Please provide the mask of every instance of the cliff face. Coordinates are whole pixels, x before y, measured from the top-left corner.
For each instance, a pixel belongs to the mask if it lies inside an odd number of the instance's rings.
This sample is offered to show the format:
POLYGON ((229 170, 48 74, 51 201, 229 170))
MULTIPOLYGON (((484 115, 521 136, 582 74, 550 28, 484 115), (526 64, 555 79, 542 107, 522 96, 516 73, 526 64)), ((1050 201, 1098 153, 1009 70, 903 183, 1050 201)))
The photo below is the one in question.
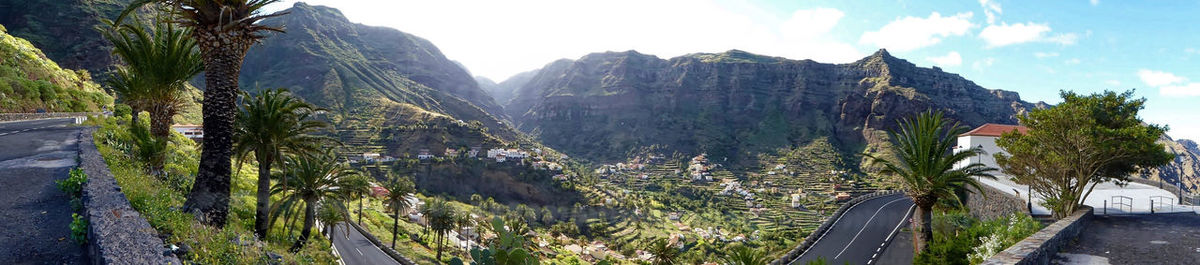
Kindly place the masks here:
POLYGON ((106 73, 117 59, 111 53, 111 44, 92 27, 100 24, 100 18, 114 19, 129 1, 125 0, 0 0, 0 24, 6 27, 11 35, 25 39, 45 52, 46 56, 55 61, 64 68, 86 70, 99 79, 107 78, 100 73, 106 73))
POLYGON ((631 51, 590 54, 576 61, 560 61, 550 64, 520 90, 505 108, 519 129, 535 136, 548 145, 575 155, 602 161, 618 159, 634 147, 657 145, 671 151, 708 154, 719 159, 737 160, 780 147, 798 145, 822 137, 832 138, 838 147, 847 152, 857 152, 886 140, 882 130, 892 127, 897 119, 931 108, 946 110, 950 116, 970 126, 986 123, 1015 123, 1017 115, 1039 105, 1022 101, 1016 93, 985 89, 959 76, 936 69, 921 68, 881 51, 854 63, 837 65, 762 56, 735 50, 718 54, 693 54, 665 60, 631 51))
POLYGON ((1183 139, 1176 141, 1168 138, 1158 141, 1165 146, 1167 151, 1176 155, 1172 163, 1162 167, 1143 172, 1142 177, 1152 180, 1160 180, 1170 183, 1180 183, 1185 190, 1195 191, 1200 189, 1200 149, 1194 141, 1183 139))

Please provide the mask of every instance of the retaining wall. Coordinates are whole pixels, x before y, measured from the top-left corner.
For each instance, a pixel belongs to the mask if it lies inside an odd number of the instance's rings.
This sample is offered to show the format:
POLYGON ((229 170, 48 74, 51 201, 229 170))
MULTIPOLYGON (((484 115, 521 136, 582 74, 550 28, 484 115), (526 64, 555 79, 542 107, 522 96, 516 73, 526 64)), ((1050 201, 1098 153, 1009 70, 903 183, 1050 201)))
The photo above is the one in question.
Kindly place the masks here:
POLYGON ((965 203, 969 210, 971 216, 983 220, 989 220, 1002 217, 1006 217, 1012 214, 1017 213, 1028 214, 1028 206, 1025 200, 985 184, 981 184, 982 191, 976 191, 972 188, 968 194, 965 203))
POLYGON ((101 113, 83 112, 57 112, 55 113, 0 113, 0 122, 10 121, 31 120, 55 118, 76 117, 96 116, 101 115, 101 113))
POLYGON ((105 161, 96 148, 92 136, 96 128, 86 128, 79 134, 80 166, 87 175, 88 180, 83 190, 83 201, 89 226, 87 248, 92 264, 182 264, 179 260, 165 248, 162 240, 158 238, 156 230, 132 207, 111 173, 105 161))
POLYGON ((859 196, 852 199, 840 207, 816 229, 811 233, 796 247, 779 258, 771 262, 770 265, 781 265, 790 263, 797 258, 830 228, 839 217, 845 213, 852 206, 867 200, 883 196, 900 193, 897 191, 880 191, 875 193, 859 196))
POLYGON ((988 265, 1048 265, 1060 249, 1076 239, 1081 232, 1094 216, 1092 207, 1084 205, 1083 207, 1065 218, 1061 219, 999 253, 985 261, 981 264, 988 265))

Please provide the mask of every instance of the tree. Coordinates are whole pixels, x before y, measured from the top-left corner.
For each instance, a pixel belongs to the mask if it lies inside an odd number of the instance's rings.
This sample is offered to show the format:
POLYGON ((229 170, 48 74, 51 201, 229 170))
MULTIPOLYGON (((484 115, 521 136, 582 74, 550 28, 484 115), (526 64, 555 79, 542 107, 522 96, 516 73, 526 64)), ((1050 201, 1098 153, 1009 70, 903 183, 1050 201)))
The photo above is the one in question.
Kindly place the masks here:
POLYGON ((345 221, 345 216, 343 215, 342 206, 337 201, 331 200, 325 200, 318 206, 317 220, 320 221, 323 226, 323 230, 327 236, 331 239, 331 244, 334 235, 332 231, 332 227, 339 222, 345 221))
POLYGON ((765 252, 752 249, 743 245, 738 245, 740 246, 733 247, 727 250, 725 256, 722 258, 725 265, 767 265, 770 261, 765 252))
POLYGON ((398 221, 403 218, 400 214, 400 209, 408 209, 413 206, 408 199, 408 195, 416 191, 413 183, 410 178, 392 175, 390 171, 387 173, 388 179, 383 186, 388 190, 388 194, 386 200, 393 212, 394 218, 392 233, 392 246, 394 249, 398 230, 398 221))
POLYGON ((286 159, 284 168, 281 173, 281 177, 286 178, 293 184, 286 187, 282 185, 275 185, 272 190, 272 194, 283 194, 281 201, 272 208, 272 227, 274 222, 281 214, 289 216, 298 209, 302 207, 304 215, 303 224, 300 237, 290 249, 294 252, 300 250, 308 241, 315 218, 318 203, 325 200, 344 201, 343 194, 340 190, 346 186, 346 180, 358 173, 343 163, 338 161, 336 154, 330 152, 305 155, 297 155, 291 156, 286 159))
POLYGON ((286 13, 261 14, 264 7, 280 0, 133 0, 119 15, 117 23, 141 7, 151 3, 162 3, 171 7, 172 18, 182 25, 191 29, 191 36, 197 42, 204 65, 205 84, 204 97, 202 108, 204 140, 202 146, 201 160, 195 182, 184 204, 184 211, 192 213, 203 223, 220 227, 225 225, 229 208, 231 185, 233 126, 236 116, 236 103, 240 69, 246 53, 251 46, 265 37, 264 32, 269 31, 283 32, 279 29, 262 25, 258 21, 286 13))
MULTIPOLYGON (((491 230, 495 232, 496 238, 484 249, 477 248, 470 251, 472 259, 471 265, 536 265, 541 263, 526 247, 529 244, 523 234, 511 231, 507 227, 505 221, 498 217, 494 217, 491 223, 491 230)), ((448 263, 452 265, 462 265, 463 261, 458 258, 454 258, 448 263)), ((612 263, 601 262, 596 265, 607 265, 612 263)), ((508 225, 517 225, 509 222, 508 225)))
MULTIPOLYGON (((347 198, 358 198, 359 203, 358 216, 358 223, 362 224, 363 206, 363 198, 367 196, 371 193, 371 188, 370 177, 363 175, 358 175, 347 179, 347 189, 342 191, 346 194, 347 198)), ((348 210, 345 214, 349 215, 348 210)))
POLYGON ((455 229, 458 222, 458 213, 446 200, 439 198, 433 198, 428 200, 423 211, 427 213, 425 217, 430 227, 436 235, 435 239, 436 249, 436 259, 441 261, 441 255, 445 239, 450 231, 455 229))
POLYGON ((1132 173, 1166 164, 1173 159, 1173 155, 1165 151, 1164 147, 1156 142, 1167 131, 1166 127, 1144 123, 1136 114, 1144 107, 1145 99, 1132 99, 1133 91, 1118 93, 1110 91, 1086 96, 1064 91, 1061 95, 1065 102, 1051 108, 1032 111, 1028 116, 1020 117, 1020 123, 1030 129, 1024 134, 1012 132, 1004 134, 996 140, 997 145, 1005 149, 1009 154, 996 154, 997 163, 1020 184, 1028 185, 1043 198, 1043 205, 1050 209, 1054 218, 1063 218, 1076 210, 1086 199, 1098 183, 1114 181, 1122 185, 1132 173))
POLYGON ((928 111, 911 118, 905 118, 899 122, 900 130, 888 132, 892 140, 891 151, 896 158, 886 159, 867 154, 871 161, 882 165, 881 174, 898 177, 904 193, 911 198, 916 206, 915 220, 912 224, 914 237, 914 250, 918 253, 924 250, 933 237, 931 222, 933 206, 940 200, 950 198, 957 200, 957 194, 968 185, 976 190, 982 190, 975 177, 995 178, 989 173, 997 170, 978 163, 973 163, 961 168, 955 165, 974 156, 982 154, 982 150, 976 147, 955 152, 951 150, 957 145, 957 135, 967 132, 968 128, 956 122, 950 124, 941 112, 928 111))
POLYGON ((188 81, 203 70, 203 64, 195 41, 190 36, 191 30, 176 28, 173 24, 164 22, 162 18, 156 18, 150 27, 139 22, 129 25, 106 20, 107 28, 98 28, 104 37, 114 44, 113 53, 119 56, 126 65, 119 66, 113 79, 109 83, 113 90, 128 105, 134 109, 133 115, 135 120, 141 110, 149 110, 151 123, 150 132, 160 140, 168 139, 174 116, 182 106, 190 100, 186 92, 189 87, 188 81))
POLYGON ((648 243, 646 251, 650 253, 653 256, 652 265, 669 265, 676 264, 677 259, 679 258, 681 254, 680 250, 671 244, 664 238, 658 238, 648 243))
MULTIPOLYGON (((234 150, 240 164, 253 152, 258 163, 257 197, 254 233, 260 238, 265 238, 268 227, 267 222, 270 198, 271 172, 273 165, 286 154, 299 154, 318 151, 320 143, 325 142, 329 138, 311 134, 322 128, 329 127, 326 123, 310 119, 313 114, 320 109, 288 94, 286 89, 265 90, 257 96, 245 95, 237 115, 234 138, 234 150)), ((283 189, 287 189, 286 177, 282 182, 283 189)))

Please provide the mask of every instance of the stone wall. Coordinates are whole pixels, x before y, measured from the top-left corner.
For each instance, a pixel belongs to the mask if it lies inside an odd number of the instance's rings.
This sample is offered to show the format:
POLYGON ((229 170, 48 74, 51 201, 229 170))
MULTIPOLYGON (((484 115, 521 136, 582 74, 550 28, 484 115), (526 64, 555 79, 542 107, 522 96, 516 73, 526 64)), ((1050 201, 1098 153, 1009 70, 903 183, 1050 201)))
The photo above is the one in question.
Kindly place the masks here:
POLYGON ((55 118, 74 117, 96 116, 101 114, 99 113, 80 112, 76 113, 56 112, 58 113, 0 113, 0 122, 9 121, 31 120, 55 118))
POLYGON ((981 191, 977 191, 973 189, 969 189, 971 192, 967 194, 965 203, 969 210, 972 217, 982 220, 989 220, 1001 217, 1005 217, 1014 213, 1019 213, 1028 214, 1028 205, 1023 199, 984 184, 981 191))
POLYGON ((87 175, 88 180, 83 190, 83 201, 88 222, 88 253, 93 264, 181 264, 181 262, 165 248, 162 240, 158 238, 156 230, 132 207, 111 173, 105 161, 96 148, 92 136, 96 128, 87 128, 80 133, 78 142, 80 151, 80 166, 87 175))
POLYGON ((816 229, 811 233, 796 247, 782 256, 770 263, 770 265, 777 265, 788 264, 797 258, 834 224, 834 222, 852 206, 867 200, 883 196, 899 193, 898 191, 881 191, 854 198, 844 204, 828 218, 816 229))
POLYGON ((1057 221, 981 263, 985 265, 1048 265, 1060 249, 1076 239, 1079 234, 1093 217, 1093 209, 1087 206, 1083 207, 1067 217, 1057 221))

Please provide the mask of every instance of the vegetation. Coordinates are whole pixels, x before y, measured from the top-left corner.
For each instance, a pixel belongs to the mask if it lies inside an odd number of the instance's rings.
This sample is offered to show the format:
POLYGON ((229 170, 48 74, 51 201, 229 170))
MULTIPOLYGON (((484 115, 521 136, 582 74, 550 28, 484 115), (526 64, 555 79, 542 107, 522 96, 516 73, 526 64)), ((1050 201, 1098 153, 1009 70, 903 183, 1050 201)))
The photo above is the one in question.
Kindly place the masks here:
MULTIPOLYGON (((283 89, 264 91, 258 96, 245 95, 238 114, 235 130, 235 143, 234 150, 239 161, 244 161, 253 151, 259 167, 255 224, 255 234, 261 238, 266 235, 268 214, 270 207, 270 187, 272 166, 287 155, 300 155, 317 151, 328 138, 312 135, 319 129, 327 127, 326 123, 310 119, 312 115, 320 109, 290 95, 283 89)), ((282 187, 287 190, 287 179, 283 177, 282 187)))
POLYGON ((723 259, 725 265, 766 265, 771 261, 769 257, 767 257, 765 251, 752 249, 743 245, 744 246, 738 246, 728 249, 725 257, 723 259))
POLYGON ((69 236, 73 241, 81 245, 86 244, 87 240, 88 228, 88 223, 87 219, 82 218, 82 216, 77 213, 72 213, 72 221, 69 226, 71 232, 69 236))
POLYGON ((96 83, 92 82, 90 74, 82 70, 77 71, 61 68, 28 41, 9 35, 4 28, 0 25, 0 59, 0 86, 0 112, 33 112, 37 111, 60 112, 76 112, 97 111, 112 104, 112 97, 105 93, 96 83))
POLYGON ((347 180, 358 173, 337 159, 336 155, 330 152, 298 155, 289 157, 280 173, 280 178, 285 180, 273 187, 271 193, 281 195, 281 200, 271 209, 271 220, 273 224, 278 218, 283 217, 284 223, 291 223, 290 219, 298 217, 299 212, 303 214, 303 223, 300 237, 290 249, 294 252, 299 251, 308 241, 315 221, 318 204, 323 201, 334 203, 346 201, 341 189, 349 188, 347 180), (288 182, 293 184, 285 187, 288 182))
MULTIPOLYGON (((135 156, 136 148, 130 128, 130 116, 111 118, 92 118, 87 122, 100 127, 94 134, 96 144, 123 192, 133 206, 169 244, 186 247, 191 251, 175 253, 187 264, 266 264, 274 262, 282 262, 288 264, 329 264, 334 262, 334 258, 330 253, 329 244, 307 244, 298 252, 287 251, 299 234, 293 228, 298 224, 282 222, 276 223, 262 241, 262 248, 247 242, 254 242, 253 229, 256 167, 240 171, 233 180, 231 203, 230 225, 223 228, 202 225, 195 217, 180 210, 199 163, 199 152, 195 144, 177 133, 173 133, 165 155, 164 176, 156 177, 145 172, 145 162, 135 156), (275 261, 274 257, 281 257, 282 261, 275 261)), ((144 118, 141 126, 148 126, 144 118)), ((319 237, 315 241, 325 241, 319 237)))
MULTIPOLYGON (((401 217, 400 212, 402 209, 406 210, 414 206, 408 199, 409 194, 415 192, 415 188, 412 182, 408 178, 391 175, 389 170, 388 180, 384 183, 384 187, 388 190, 386 197, 386 201, 394 217, 391 231, 392 239, 391 247, 396 248, 396 239, 398 231, 398 222, 401 217)), ((360 210, 360 221, 362 215, 360 210)))
POLYGON ((239 90, 238 81, 242 62, 250 46, 265 37, 261 32, 283 30, 258 24, 263 19, 284 14, 260 14, 263 7, 279 0, 245 0, 223 1, 195 0, 135 0, 126 7, 116 21, 117 24, 139 8, 152 3, 162 3, 168 5, 173 19, 192 30, 191 35, 197 41, 205 69, 205 82, 204 103, 202 108, 205 140, 203 144, 200 167, 193 187, 184 206, 184 211, 198 215, 202 223, 221 227, 225 226, 229 212, 231 176, 231 165, 234 125, 237 111, 234 107, 239 90))
POLYGON ((986 259, 1007 248, 1041 229, 1041 224, 1026 214, 1015 214, 1005 217, 984 221, 977 220, 960 211, 950 211, 936 215, 934 219, 934 240, 927 250, 914 257, 914 264, 979 264, 986 259))
MULTIPOLYGON (((472 259, 471 265, 533 265, 540 264, 540 260, 526 249, 528 242, 522 234, 510 231, 509 226, 518 225, 518 223, 508 222, 506 227, 506 222, 499 218, 493 218, 491 225, 491 229, 497 234, 497 238, 486 249, 476 248, 470 251, 472 259)), ((456 258, 448 262, 452 265, 461 265, 464 263, 460 259, 456 258)))
POLYGON ((1174 158, 1173 154, 1166 152, 1163 145, 1156 142, 1165 135, 1166 127, 1144 123, 1136 114, 1144 107, 1145 99, 1132 99, 1133 91, 1118 93, 1110 91, 1088 95, 1082 95, 1065 91, 1061 93, 1064 102, 1052 108, 1036 110, 1020 118, 1021 124, 1029 128, 1029 132, 1025 134, 1010 132, 998 138, 995 143, 1012 155, 995 154, 998 164, 1007 172, 1012 175, 1017 183, 1028 185, 1044 199, 1042 204, 1051 210, 1054 218, 1062 218, 1074 212, 1086 199, 1096 184, 1109 181, 1126 182, 1133 173, 1167 164, 1174 158))
POLYGON ((957 145, 957 136, 965 132, 969 129, 956 122, 950 123, 945 119, 942 112, 929 111, 900 121, 900 129, 888 133, 894 141, 891 151, 896 158, 888 159, 871 156, 873 162, 880 163, 883 167, 880 173, 897 177, 905 194, 913 200, 916 206, 915 218, 912 224, 915 241, 914 252, 921 253, 933 239, 931 223, 933 206, 943 199, 950 198, 957 200, 957 195, 969 186, 982 191, 976 177, 995 178, 989 173, 996 170, 976 162, 957 169, 956 164, 984 152, 977 147, 958 151, 951 150, 957 145))
POLYGON ((59 189, 73 197, 77 198, 82 196, 82 191, 87 181, 87 176, 81 169, 77 167, 70 170, 67 179, 55 181, 59 189))
POLYGON ((115 75, 110 81, 110 86, 123 102, 131 107, 136 118, 142 109, 149 111, 151 121, 150 132, 160 140, 167 140, 174 117, 190 99, 187 93, 190 85, 186 82, 203 70, 196 42, 191 39, 189 30, 178 28, 161 17, 155 17, 150 27, 141 23, 121 24, 106 20, 107 27, 97 28, 114 46, 113 53, 119 56, 125 64, 118 66, 115 75))

